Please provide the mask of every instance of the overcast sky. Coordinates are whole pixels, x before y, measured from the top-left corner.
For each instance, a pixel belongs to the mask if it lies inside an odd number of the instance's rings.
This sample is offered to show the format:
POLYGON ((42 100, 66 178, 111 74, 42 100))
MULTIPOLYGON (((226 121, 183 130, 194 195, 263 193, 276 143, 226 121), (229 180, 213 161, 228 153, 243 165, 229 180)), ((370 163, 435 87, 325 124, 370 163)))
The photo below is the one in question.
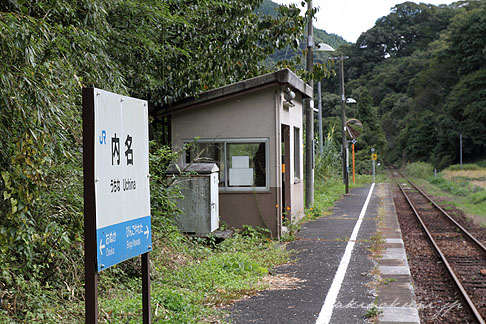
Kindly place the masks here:
MULTIPOLYGON (((349 42, 356 42, 361 33, 373 27, 378 18, 388 15, 392 7, 406 1, 386 0, 313 0, 313 7, 319 7, 319 11, 317 14, 317 20, 314 20, 314 26, 327 32, 336 34, 342 37, 349 42)), ((418 3, 422 2, 436 5, 443 4, 450 4, 458 0, 427 0, 423 1, 412 1, 418 3)), ((271 0, 274 2, 281 4, 297 3, 300 8, 301 0, 271 0)))

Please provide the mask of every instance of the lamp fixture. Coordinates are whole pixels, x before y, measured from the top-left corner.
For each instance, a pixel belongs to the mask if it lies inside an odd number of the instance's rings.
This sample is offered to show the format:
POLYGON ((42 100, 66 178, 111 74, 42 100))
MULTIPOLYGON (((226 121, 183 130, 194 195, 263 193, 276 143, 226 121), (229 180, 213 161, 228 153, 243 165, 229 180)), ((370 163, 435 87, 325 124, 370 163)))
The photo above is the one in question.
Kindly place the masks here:
POLYGON ((292 101, 295 97, 296 96, 294 92, 288 87, 284 89, 284 98, 285 100, 283 104, 285 108, 294 107, 295 105, 292 101))

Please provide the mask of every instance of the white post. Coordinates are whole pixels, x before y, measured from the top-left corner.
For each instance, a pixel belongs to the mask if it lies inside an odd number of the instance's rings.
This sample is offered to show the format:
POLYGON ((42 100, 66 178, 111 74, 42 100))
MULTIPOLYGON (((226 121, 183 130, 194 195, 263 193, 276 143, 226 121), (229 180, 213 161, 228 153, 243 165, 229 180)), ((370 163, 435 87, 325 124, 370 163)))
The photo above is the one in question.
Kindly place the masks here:
POLYGON ((348 180, 349 178, 349 147, 347 142, 346 144, 346 169, 348 180))

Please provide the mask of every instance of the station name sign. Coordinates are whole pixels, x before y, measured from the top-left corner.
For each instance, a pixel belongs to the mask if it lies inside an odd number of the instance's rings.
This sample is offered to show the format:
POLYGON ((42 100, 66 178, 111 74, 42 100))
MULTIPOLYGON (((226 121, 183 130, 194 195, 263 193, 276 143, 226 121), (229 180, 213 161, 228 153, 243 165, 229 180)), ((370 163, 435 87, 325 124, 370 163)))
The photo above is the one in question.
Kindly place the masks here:
POLYGON ((93 181, 95 202, 96 228, 96 256, 98 272, 123 261, 152 250, 149 175, 148 122, 148 105, 146 101, 129 97, 98 89, 92 87, 92 93, 94 112, 94 177, 93 181))

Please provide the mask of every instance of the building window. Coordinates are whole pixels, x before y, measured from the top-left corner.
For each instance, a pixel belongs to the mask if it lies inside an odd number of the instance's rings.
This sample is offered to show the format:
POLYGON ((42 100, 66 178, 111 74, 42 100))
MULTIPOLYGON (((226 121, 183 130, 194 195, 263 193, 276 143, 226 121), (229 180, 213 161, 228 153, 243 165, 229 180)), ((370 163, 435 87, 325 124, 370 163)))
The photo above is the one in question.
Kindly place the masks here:
POLYGON ((223 190, 234 191, 243 190, 251 188, 267 189, 268 165, 268 151, 266 139, 243 139, 221 140, 212 141, 199 139, 196 143, 187 141, 186 143, 191 143, 190 148, 186 150, 186 163, 216 163, 220 169, 219 174, 219 185, 223 190))
POLYGON ((185 160, 186 164, 193 163, 214 163, 218 166, 219 170, 219 186, 223 188, 225 181, 225 168, 224 147, 224 143, 206 142, 199 142, 194 143, 186 142, 191 144, 186 151, 186 158, 185 160))
POLYGON ((296 127, 294 127, 294 176, 295 182, 299 182, 301 178, 301 148, 300 133, 300 129, 296 127))

